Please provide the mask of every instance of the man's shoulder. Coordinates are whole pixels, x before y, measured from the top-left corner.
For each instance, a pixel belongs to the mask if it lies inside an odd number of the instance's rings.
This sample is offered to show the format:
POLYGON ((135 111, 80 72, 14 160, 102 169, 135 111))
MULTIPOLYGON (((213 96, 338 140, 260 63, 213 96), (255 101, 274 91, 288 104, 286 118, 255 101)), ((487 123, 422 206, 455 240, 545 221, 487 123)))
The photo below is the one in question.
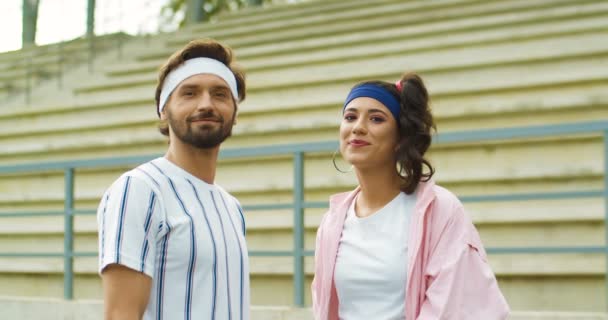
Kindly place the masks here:
POLYGON ((236 203, 239 207, 241 206, 240 203, 236 197, 231 194, 222 187, 220 185, 214 184, 215 188, 229 201, 232 201, 236 203))
POLYGON ((161 192, 160 191, 162 181, 159 176, 155 171, 152 162, 150 161, 123 173, 113 182, 109 189, 118 188, 123 188, 128 183, 130 188, 136 189, 140 191, 148 190, 157 193, 161 192))
POLYGON ((158 165, 153 162, 155 161, 150 161, 140 165, 133 169, 123 174, 140 180, 148 185, 152 186, 150 187, 160 188, 163 183, 167 179, 163 179, 163 172, 159 169, 158 165))

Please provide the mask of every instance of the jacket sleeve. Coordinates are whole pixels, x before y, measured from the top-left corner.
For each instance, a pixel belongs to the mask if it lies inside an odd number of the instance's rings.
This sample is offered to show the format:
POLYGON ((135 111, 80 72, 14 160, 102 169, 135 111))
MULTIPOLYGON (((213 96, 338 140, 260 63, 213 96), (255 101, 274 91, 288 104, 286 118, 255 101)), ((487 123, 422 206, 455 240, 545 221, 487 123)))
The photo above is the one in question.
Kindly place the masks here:
POLYGON ((457 202, 452 209, 444 228, 437 234, 432 237, 436 239, 430 243, 435 245, 429 256, 425 276, 427 283, 427 288, 417 320, 502 320, 507 318, 509 311, 508 305, 498 286, 496 279, 487 261, 486 255, 477 231, 471 221, 466 215, 461 204, 457 202))
POLYGON ((315 247, 314 268, 315 272, 311 286, 312 304, 312 308, 314 319, 318 320, 321 319, 320 300, 319 294, 321 290, 321 280, 323 276, 322 271, 322 267, 323 261, 321 257, 322 252, 321 246, 323 230, 324 229, 323 225, 327 215, 327 212, 323 217, 317 230, 315 247))

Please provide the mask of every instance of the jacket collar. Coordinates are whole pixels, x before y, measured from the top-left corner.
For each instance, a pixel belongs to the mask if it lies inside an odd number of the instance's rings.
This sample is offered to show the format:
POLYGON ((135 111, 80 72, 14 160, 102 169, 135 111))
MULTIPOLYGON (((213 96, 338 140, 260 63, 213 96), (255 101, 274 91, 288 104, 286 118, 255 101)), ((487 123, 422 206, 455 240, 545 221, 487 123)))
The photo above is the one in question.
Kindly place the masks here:
MULTIPOLYGON (((411 217, 408 235, 408 260, 406 292, 410 293, 406 299, 406 310, 415 306, 414 302, 418 297, 420 293, 413 290, 416 286, 412 278, 414 267, 421 264, 420 253, 422 244, 425 233, 426 225, 425 227, 426 216, 429 211, 429 208, 435 198, 435 184, 433 180, 425 182, 420 182, 417 189, 417 198, 414 210, 411 217)), ((409 312, 417 313, 417 310, 410 310, 409 312)))
MULTIPOLYGON (((435 197, 435 193, 434 189, 435 183, 433 179, 431 179, 425 182, 420 182, 416 191, 417 198, 415 207, 417 212, 423 212, 427 210, 425 210, 435 197)), ((341 212, 343 207, 348 207, 354 198, 360 190, 360 186, 357 186, 353 191, 336 194, 330 197, 329 203, 329 207, 330 211, 335 212, 341 212)))
POLYGON ((435 198, 435 183, 433 179, 431 179, 425 182, 422 181, 420 182, 416 191, 416 196, 417 196, 415 208, 417 213, 424 212, 426 211, 426 209, 435 198))
POLYGON ((360 188, 358 185, 355 189, 349 192, 345 192, 337 194, 330 196, 329 203, 329 210, 333 212, 340 212, 342 207, 350 205, 355 196, 356 196, 360 190, 360 188))

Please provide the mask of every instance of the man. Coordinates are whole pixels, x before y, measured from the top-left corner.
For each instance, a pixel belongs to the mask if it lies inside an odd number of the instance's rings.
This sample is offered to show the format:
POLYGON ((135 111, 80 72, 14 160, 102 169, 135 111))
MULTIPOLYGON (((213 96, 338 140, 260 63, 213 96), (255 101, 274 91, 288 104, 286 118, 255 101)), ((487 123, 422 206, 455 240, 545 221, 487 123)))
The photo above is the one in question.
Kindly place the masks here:
POLYGON ((169 137, 169 146, 166 154, 123 174, 104 194, 98 210, 100 269, 104 291, 104 307, 105 319, 219 319, 249 319, 249 280, 244 218, 238 201, 214 183, 217 161, 220 145, 231 133, 237 110, 237 103, 245 98, 245 75, 234 66, 231 49, 213 40, 192 41, 181 50, 172 55, 160 71, 156 92, 157 112, 161 119, 160 132, 169 137))

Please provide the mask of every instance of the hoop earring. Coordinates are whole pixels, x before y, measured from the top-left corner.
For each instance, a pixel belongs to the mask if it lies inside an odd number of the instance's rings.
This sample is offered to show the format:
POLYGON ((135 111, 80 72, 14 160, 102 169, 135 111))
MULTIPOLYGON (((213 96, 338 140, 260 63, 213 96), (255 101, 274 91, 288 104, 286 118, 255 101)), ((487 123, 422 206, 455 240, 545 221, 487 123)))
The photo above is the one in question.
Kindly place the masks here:
POLYGON ((352 164, 350 170, 346 171, 341 170, 337 165, 335 159, 336 161, 336 156, 339 150, 336 150, 333 154, 332 158, 332 162, 334 167, 338 172, 343 173, 350 173, 352 170, 352 164))
POLYGON ((404 168, 402 164, 399 162, 398 162, 396 167, 399 178, 400 176, 403 179, 407 179, 407 174, 403 175, 404 168))

